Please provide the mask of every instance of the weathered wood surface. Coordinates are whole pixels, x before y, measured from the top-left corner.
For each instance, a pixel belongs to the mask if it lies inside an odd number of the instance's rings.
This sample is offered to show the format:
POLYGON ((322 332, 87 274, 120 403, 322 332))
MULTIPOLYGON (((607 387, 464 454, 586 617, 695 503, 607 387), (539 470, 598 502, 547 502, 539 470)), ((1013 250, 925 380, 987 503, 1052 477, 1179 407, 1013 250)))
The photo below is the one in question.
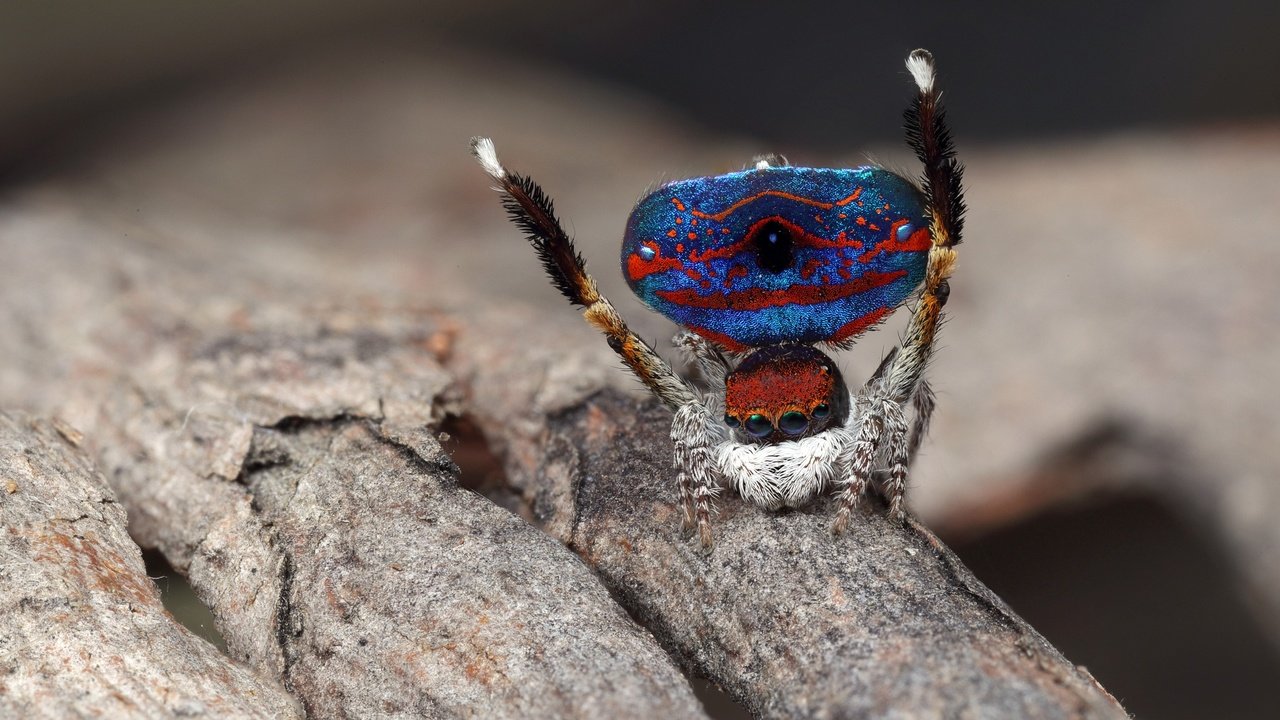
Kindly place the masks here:
MULTIPOLYGON (((700 173, 758 149, 697 146, 643 107, 617 100, 581 104, 576 87, 508 82, 479 62, 459 81, 458 62, 397 58, 367 68, 322 64, 159 117, 62 176, 5 191, 1 209, 0 401, 73 420, 131 514, 135 538, 161 548, 213 608, 235 658, 281 678, 314 714, 364 709, 395 696, 403 713, 521 712, 698 714, 666 650, 687 673, 706 675, 763 716, 1122 716, 1118 705, 992 596, 919 526, 896 529, 867 512, 851 536, 833 543, 826 534, 827 509, 770 516, 724 499, 713 554, 697 554, 676 534, 665 415, 641 399, 606 348, 546 286, 464 149, 470 134, 494 134, 512 168, 536 173, 558 197, 603 285, 649 338, 670 329, 634 309, 612 267, 620 224, 636 194, 658 176, 700 173), (501 460, 516 507, 595 569, 594 577, 557 544, 454 484, 456 477, 436 435, 450 417, 467 417, 501 460), (560 644, 573 613, 587 613, 609 631, 596 641, 560 644), (540 630, 506 622, 535 602, 545 603, 540 630), (450 602, 461 608, 439 627, 413 624, 450 602), (543 679, 537 707, 523 670, 543 679), (658 639, 626 621, 615 599, 658 639)), ((1222 460, 1221 498, 1196 477, 1178 480, 1173 497, 1203 503, 1265 589, 1279 576, 1264 550, 1275 535, 1259 520, 1277 499, 1265 472, 1276 455, 1260 441, 1265 396, 1231 391, 1228 374, 1196 375, 1195 357, 1221 354, 1241 378, 1275 352, 1274 337, 1221 325, 1208 285, 1172 286, 1189 266, 1213 276, 1227 307, 1275 312, 1255 282, 1226 283, 1227 267, 1201 254, 1206 220, 1184 216, 1197 238, 1149 228, 1183 188, 1160 187, 1191 152, 1217 197, 1258 191, 1276 169, 1274 137, 1260 136, 1247 146, 1205 138, 1104 144, 1057 152, 1045 173, 1045 153, 967 154, 975 210, 937 372, 944 390, 939 420, 912 496, 925 516, 956 521, 956 508, 1017 497, 1017 468, 1110 408, 1163 414, 1197 459, 1222 460), (1199 379, 1189 392, 1238 399, 1249 422, 1236 433, 1138 369, 1158 361, 1199 379), (1129 194, 1092 209, 1088 241, 1072 236, 1081 216, 1057 209, 1062 197, 1092 193, 1122 157, 1129 194), (1101 328, 1123 355, 1147 347, 1115 374, 1062 350, 1101 328), (1176 346, 1186 327, 1153 321, 1164 306, 1184 315, 1213 308, 1214 341, 1176 346)), ((1252 279, 1270 258, 1242 224, 1224 237, 1252 279)), ((475 438, 443 442, 445 452, 485 450, 475 438)))
MULTIPOLYGON (((457 469, 436 439, 435 425, 457 402, 450 380, 433 358, 444 332, 429 313, 383 311, 356 303, 354 310, 317 311, 309 306, 327 291, 274 284, 192 253, 167 252, 85 227, 24 237, 29 251, 72 264, 75 285, 101 313, 92 327, 90 365, 74 373, 75 388, 65 410, 74 416, 133 519, 132 531, 142 544, 159 547, 210 607, 234 658, 280 679, 314 717, 700 717, 700 707, 685 678, 648 633, 634 624, 583 564, 555 540, 457 484, 457 469)), ((62 327, 76 318, 46 316, 47 327, 62 327)))
POLYGON ((125 509, 80 446, 80 433, 66 425, 0 412, 0 619, 0 718, 108 717, 113 718, 182 717, 302 718, 302 710, 277 681, 234 663, 207 642, 181 626, 162 607, 157 587, 146 575, 141 553, 125 531, 125 509))
POLYGON ((88 293, 122 284, 133 289, 102 318, 94 368, 78 372, 76 397, 61 408, 75 416, 133 517, 139 541, 160 547, 211 607, 234 657, 282 679, 315 717, 350 714, 555 716, 698 716, 697 704, 666 654, 613 603, 606 589, 653 631, 690 672, 710 677, 762 716, 945 716, 961 712, 1010 717, 1104 717, 1124 714, 1088 675, 1071 666, 918 529, 893 526, 870 512, 844 540, 831 540, 825 513, 767 514, 726 501, 716 550, 706 558, 676 532, 665 411, 617 394, 611 378, 592 383, 597 354, 568 348, 532 316, 477 314, 469 318, 341 303, 317 314, 290 292, 191 257, 147 253, 126 239, 80 246, 89 226, 44 236, 43 251, 81 259, 78 287, 88 293), (598 570, 603 586, 551 538, 455 483, 455 470, 432 431, 446 414, 467 415, 495 440, 528 450, 507 453, 514 488, 530 501, 530 513, 598 570), (544 346, 520 352, 522 334, 540 335, 544 346))
MULTIPOLYGON (((831 536, 832 502, 802 511, 768 514, 727 495, 718 502, 715 548, 708 554, 680 533, 668 430, 670 413, 653 400, 637 400, 614 389, 571 383, 575 354, 560 351, 560 364, 551 365, 540 352, 528 351, 519 367, 487 355, 495 340, 462 335, 455 355, 478 358, 471 413, 504 447, 525 449, 507 452, 510 482, 528 499, 534 520, 581 555, 637 618, 693 673, 710 678, 760 717, 1124 717, 1119 706, 1084 669, 1074 667, 976 579, 935 536, 914 520, 905 528, 885 519, 882 508, 865 509, 844 538, 831 536), (526 385, 509 376, 541 368, 542 377, 526 385)), ((522 330, 509 327, 501 336, 520 339, 522 330)))

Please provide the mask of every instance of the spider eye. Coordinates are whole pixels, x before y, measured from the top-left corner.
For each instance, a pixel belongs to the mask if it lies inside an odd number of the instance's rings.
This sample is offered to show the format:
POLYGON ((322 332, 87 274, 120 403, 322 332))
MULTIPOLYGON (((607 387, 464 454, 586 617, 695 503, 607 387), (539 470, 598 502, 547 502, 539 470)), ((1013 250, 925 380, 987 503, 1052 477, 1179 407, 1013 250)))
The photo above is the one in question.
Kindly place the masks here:
POLYGON ((823 403, 825 404, 820 404, 815 407, 812 413, 813 418, 820 420, 827 418, 830 414, 830 405, 823 403))
POLYGON ((725 414, 724 419, 724 423, 728 426, 732 428, 737 428, 740 424, 738 419, 729 414, 725 414))
POLYGON ((774 429, 772 424, 768 417, 761 414, 753 414, 747 418, 744 424, 745 430, 750 434, 755 437, 761 438, 770 435, 774 429))
POLYGON ((789 435, 798 435, 803 433, 807 428, 809 423, 808 419, 803 413, 796 411, 790 411, 783 414, 779 420, 779 428, 789 435))

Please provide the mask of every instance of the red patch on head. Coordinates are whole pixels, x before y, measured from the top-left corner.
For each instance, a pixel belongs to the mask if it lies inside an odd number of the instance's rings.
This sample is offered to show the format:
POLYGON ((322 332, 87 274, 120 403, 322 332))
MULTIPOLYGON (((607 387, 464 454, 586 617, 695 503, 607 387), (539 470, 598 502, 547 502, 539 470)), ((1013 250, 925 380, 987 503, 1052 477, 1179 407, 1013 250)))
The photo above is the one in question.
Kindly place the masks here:
POLYGON ((826 361, 817 356, 807 357, 783 357, 762 362, 753 366, 745 362, 726 379, 726 412, 742 420, 753 414, 763 414, 776 423, 781 415, 789 411, 799 411, 809 416, 817 405, 827 402, 836 383, 836 377, 826 361))

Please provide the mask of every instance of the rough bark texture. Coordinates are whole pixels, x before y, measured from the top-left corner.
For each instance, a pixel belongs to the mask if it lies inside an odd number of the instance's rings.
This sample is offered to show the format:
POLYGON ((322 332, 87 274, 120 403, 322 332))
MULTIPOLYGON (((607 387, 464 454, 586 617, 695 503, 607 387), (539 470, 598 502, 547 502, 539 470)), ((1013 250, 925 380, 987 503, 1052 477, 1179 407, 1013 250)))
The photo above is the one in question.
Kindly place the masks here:
MULTIPOLYGON (((634 624, 583 564, 562 546, 511 514, 457 484, 457 470, 431 429, 449 407, 450 380, 432 358, 443 341, 438 324, 428 314, 361 308, 351 313, 310 311, 298 287, 284 291, 240 278, 241 270, 179 254, 149 253, 127 240, 77 251, 78 239, 63 245, 55 232, 45 237, 35 254, 81 256, 75 285, 105 308, 93 330, 111 339, 96 346, 94 369, 77 375, 79 395, 64 408, 74 413, 135 521, 132 530, 141 543, 161 548, 211 608, 233 657, 281 679, 314 717, 656 717, 700 717, 701 708, 684 678, 649 634, 634 624), (113 289, 121 278, 131 291, 120 297, 113 289)), ((75 318, 45 318, 54 327, 75 318)))
MULTIPOLYGON (((480 363, 483 387, 507 387, 507 393, 478 393, 471 410, 505 447, 526 449, 507 453, 512 484, 522 490, 538 523, 581 555, 629 609, 692 673, 709 678, 759 716, 780 718, 899 717, 1125 717, 1120 707, 1086 670, 1073 666, 974 577, 934 535, 914 520, 906 527, 887 521, 881 508, 863 509, 844 538, 834 539, 829 531, 834 509, 827 501, 802 511, 767 513, 727 495, 718 502, 715 548, 708 554, 680 533, 669 437, 670 413, 653 400, 638 401, 611 388, 591 388, 543 377, 534 397, 511 391, 501 364, 480 363), (548 408, 541 417, 523 412, 524 423, 489 422, 531 408, 548 408), (557 383, 563 396, 547 404, 557 383)), ((459 355, 474 349, 463 339, 459 355)), ((577 358, 560 354, 571 367, 577 358)))
MULTIPOLYGON (((690 672, 707 676, 763 715, 1112 716, 1123 711, 981 586, 921 527, 893 528, 871 511, 838 543, 826 536, 829 508, 771 515, 723 499, 715 552, 703 557, 676 535, 665 414, 639 398, 607 349, 550 290, 464 149, 470 134, 493 134, 509 167, 535 174, 557 199, 603 287, 648 339, 672 329, 635 306, 612 266, 627 206, 654 179, 728 169, 758 149, 696 142, 645 106, 486 64, 476 59, 391 57, 370 65, 315 62, 152 118, 67 172, 6 191, 0 206, 0 402, 71 418, 131 514, 133 536, 163 550, 213 608, 235 658, 281 678, 316 715, 371 709, 434 713, 698 715, 699 711, 663 648, 690 672), (558 544, 457 485, 447 453, 483 454, 479 441, 438 440, 460 417, 481 431, 505 467, 518 509, 589 562, 596 578, 558 544), (615 598, 659 640, 624 619, 615 598)), ((1216 136, 1125 139, 1064 148, 985 153, 963 145, 973 208, 934 376, 942 392, 935 431, 915 472, 912 503, 926 521, 977 525, 1064 492, 1026 481, 1050 449, 1115 418, 1187 457, 1183 473, 1164 474, 1166 496, 1208 518, 1272 608, 1280 607, 1275 528, 1277 447, 1268 434, 1278 404, 1255 384, 1279 358, 1271 277, 1279 245, 1255 240, 1280 223, 1265 191, 1280 182, 1274 131, 1232 142, 1216 136), (1250 206, 1247 216, 1199 210, 1250 206), (1198 180, 1180 177, 1190 160, 1198 180)), ((848 377, 867 373, 893 336, 890 328, 850 354, 848 377)))
POLYGON ((184 717, 302 718, 302 709, 275 680, 269 679, 231 661, 176 622, 161 605, 158 589, 146 575, 141 553, 125 531, 125 509, 80 447, 80 434, 65 424, 36 421, 22 415, 0 413, 0 618, 0 716, 8 718, 108 717, 113 718, 184 717))

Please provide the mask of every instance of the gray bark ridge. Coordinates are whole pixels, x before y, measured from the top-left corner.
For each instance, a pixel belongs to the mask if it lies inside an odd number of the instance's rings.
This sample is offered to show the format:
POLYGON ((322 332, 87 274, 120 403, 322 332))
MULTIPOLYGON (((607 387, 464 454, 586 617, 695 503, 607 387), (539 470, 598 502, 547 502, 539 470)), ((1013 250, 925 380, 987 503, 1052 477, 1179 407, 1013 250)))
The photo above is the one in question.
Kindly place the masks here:
POLYGON ((670 433, 671 414, 652 399, 640 400, 616 387, 616 379, 592 385, 571 369, 599 359, 595 350, 579 351, 568 338, 554 335, 542 349, 513 322, 499 321, 478 340, 461 337, 458 363, 475 367, 472 390, 477 421, 505 451, 511 483, 522 491, 538 524, 575 550, 690 674, 709 678, 761 718, 899 717, 904 718, 1125 718, 1124 709, 1084 668, 1076 667, 978 581, 932 533, 913 519, 905 525, 888 522, 881 508, 863 508, 843 538, 829 532, 833 509, 827 501, 802 510, 772 513, 747 505, 727 491, 721 496, 713 526, 717 543, 708 555, 680 532, 670 433), (506 337, 522 351, 493 349, 494 337, 506 337), (513 376, 531 371, 540 377, 522 381, 513 376))
POLYGON ((193 348, 169 373, 151 373, 148 388, 122 383, 103 407, 99 438, 127 498, 144 513, 154 541, 183 569, 211 608, 233 654, 279 675, 313 717, 702 717, 701 708, 684 677, 647 632, 629 619, 591 572, 558 542, 457 483, 458 470, 431 430, 449 380, 413 338, 365 329, 352 335, 330 329, 311 335, 276 333, 214 335, 193 348))
POLYGON ((648 631, 635 624, 585 565, 559 542, 458 484, 458 470, 442 447, 434 429, 461 402, 454 381, 437 363, 455 329, 439 312, 355 301, 328 286, 284 277, 256 263, 202 244, 101 233, 105 222, 65 217, 24 225, 38 210, 11 208, 0 214, 0 234, 16 263, 0 270, 24 312, 0 312, 0 338, 28 338, 10 345, 15 363, 33 377, 65 371, 60 381, 14 383, 29 405, 71 418, 129 514, 132 535, 142 546, 159 548, 210 609, 234 659, 284 683, 311 717, 706 717, 689 683, 648 631), (75 302, 64 299, 70 288, 27 268, 61 265, 57 278, 74 278, 75 302), (67 358, 65 365, 52 366, 41 357, 67 358))
POLYGON ((163 609, 157 588, 146 575, 140 551, 125 531, 125 512, 104 479, 78 445, 80 434, 66 425, 0 412, 0 618, 0 716, 14 718, 116 717, 216 717, 302 718, 302 710, 278 682, 230 661, 214 647, 181 626, 163 609))

